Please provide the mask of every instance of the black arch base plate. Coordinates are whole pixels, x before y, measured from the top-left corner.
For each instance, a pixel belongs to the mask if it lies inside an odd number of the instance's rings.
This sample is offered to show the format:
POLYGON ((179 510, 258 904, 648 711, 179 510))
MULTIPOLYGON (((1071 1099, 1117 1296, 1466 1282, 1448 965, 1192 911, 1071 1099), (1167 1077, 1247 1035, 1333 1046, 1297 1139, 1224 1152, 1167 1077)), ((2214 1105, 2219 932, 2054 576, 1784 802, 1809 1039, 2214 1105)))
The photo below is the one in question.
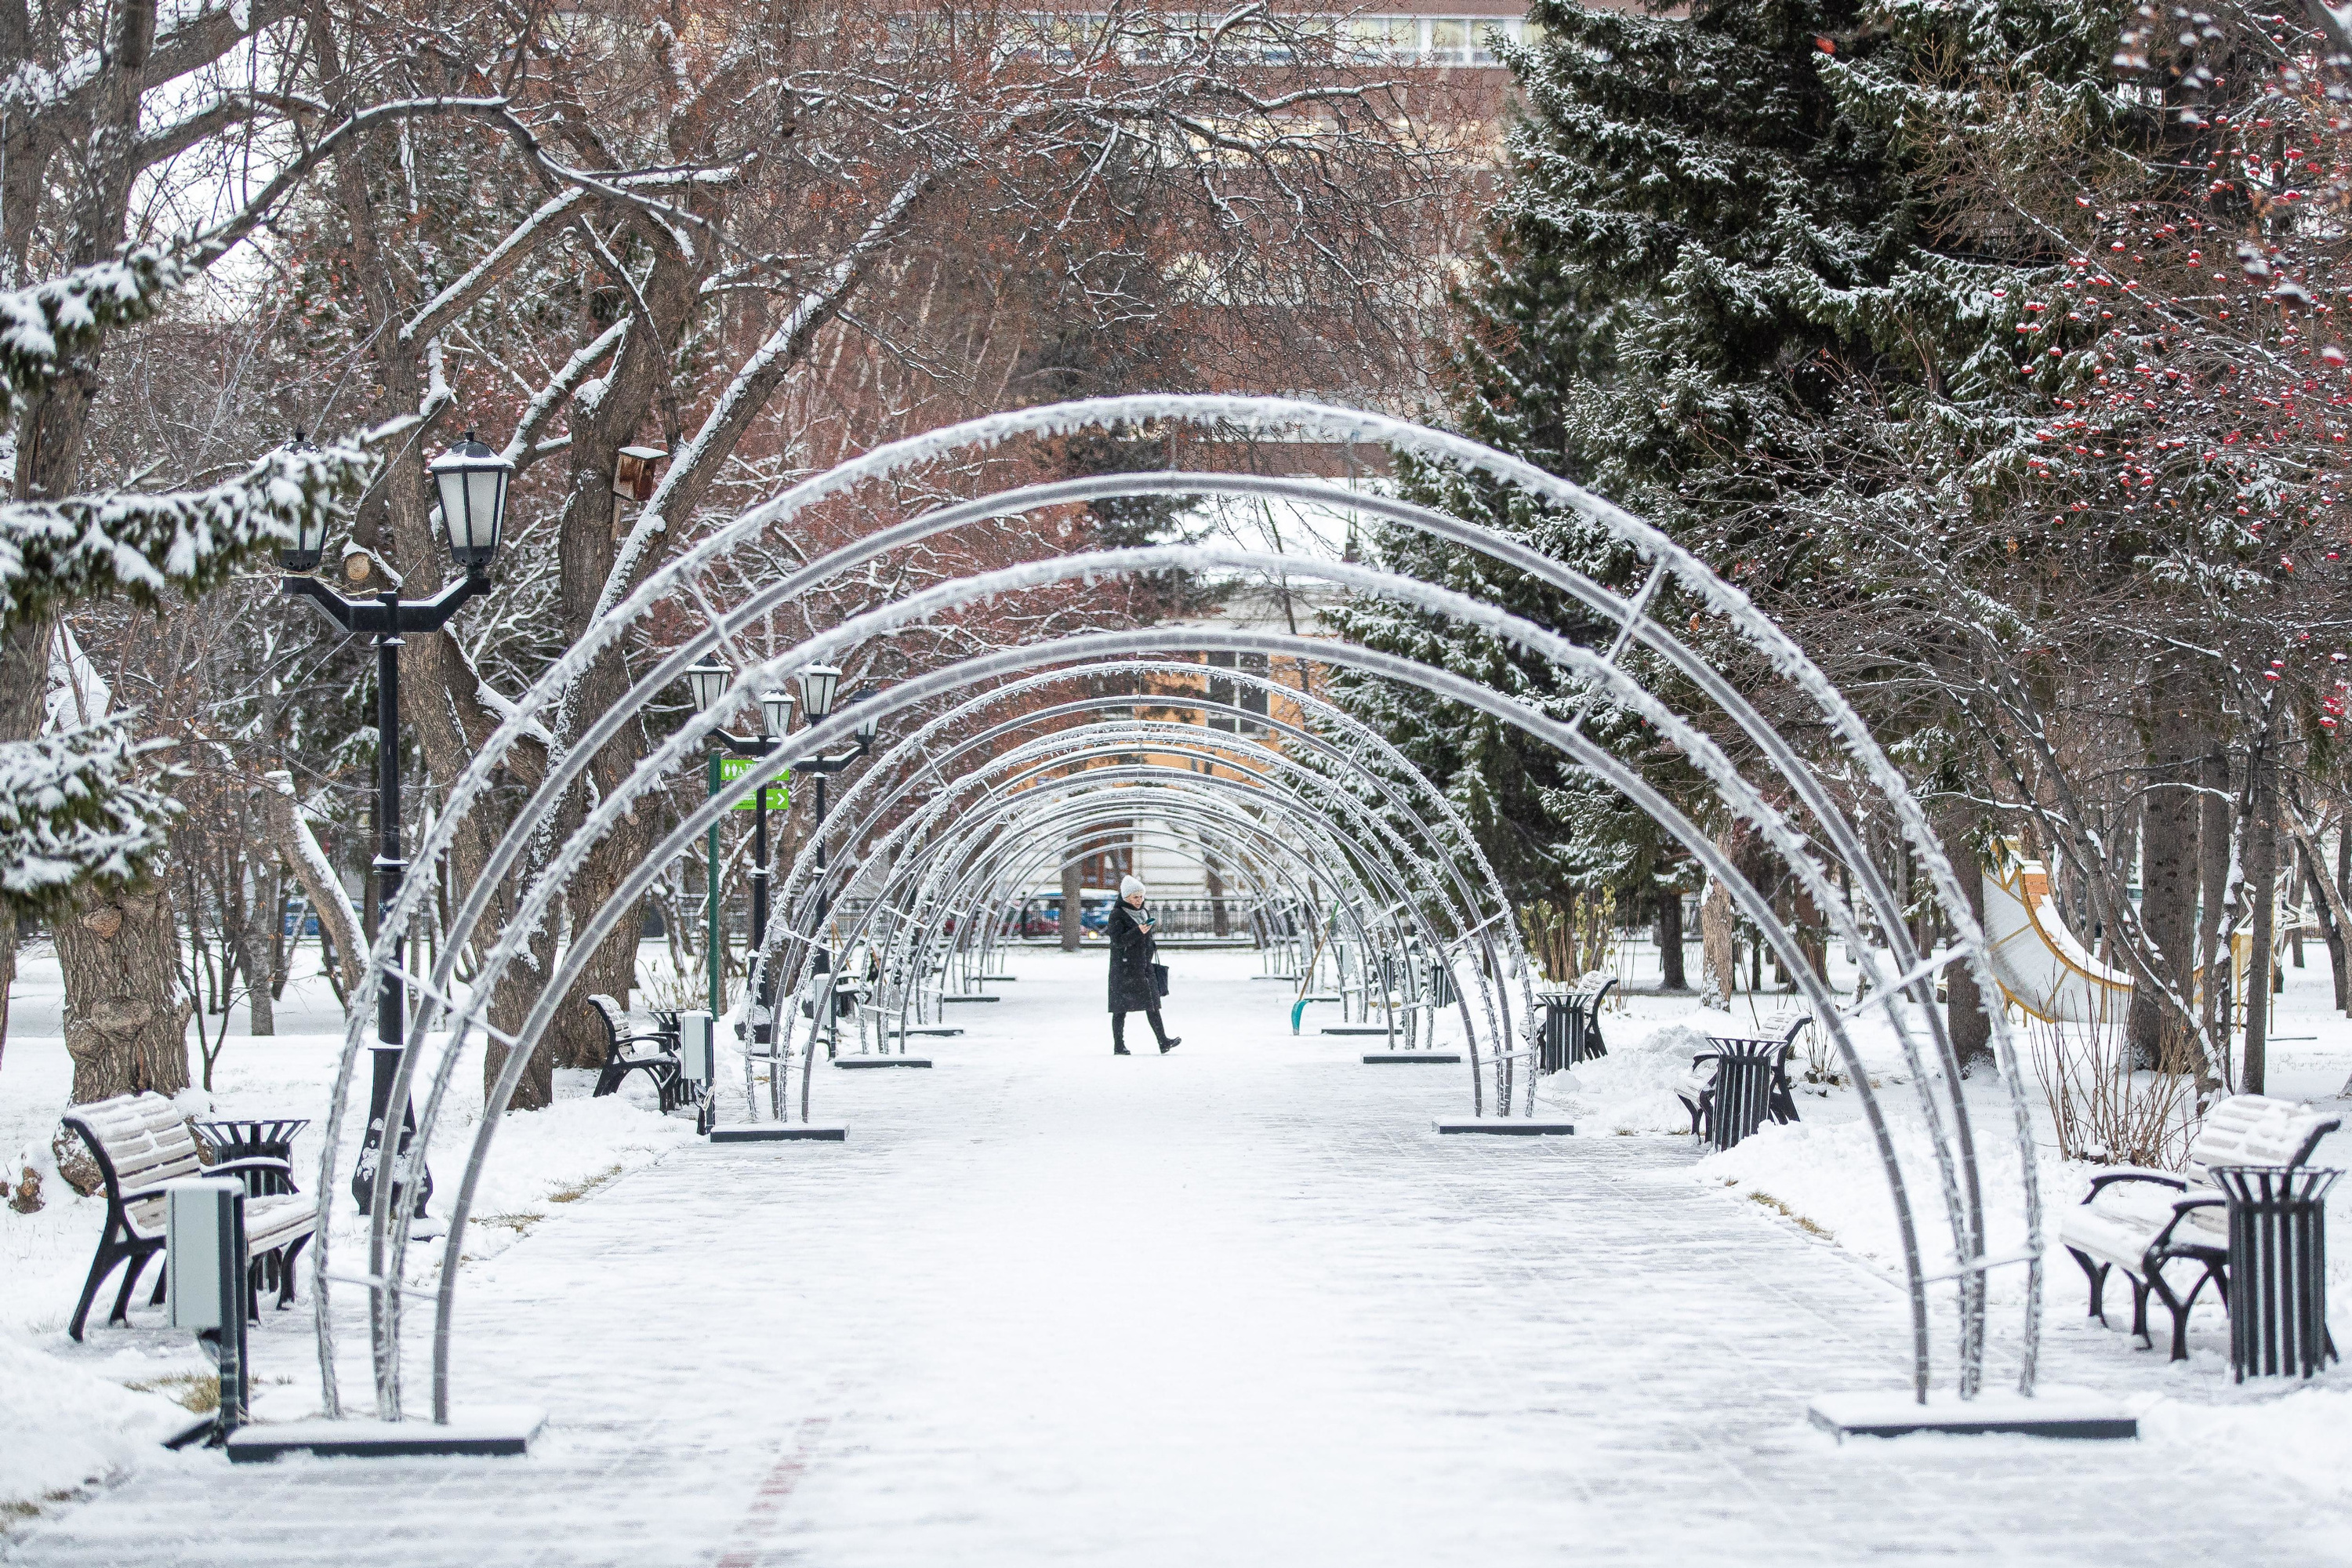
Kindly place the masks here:
POLYGON ((909 1037, 959 1037, 965 1031, 960 1026, 915 1026, 903 1030, 894 1029, 887 1031, 890 1037, 897 1038, 909 1037))
POLYGON ((1962 1401, 1953 1390, 1931 1390, 1929 1402, 1922 1406, 1908 1391, 1873 1391, 1820 1395, 1810 1403, 1808 1414, 1813 1424, 1844 1440, 1847 1436, 1898 1436, 1923 1431, 1953 1435, 2016 1435, 2079 1439, 2129 1439, 2137 1437, 2137 1415, 2115 1397, 2075 1387, 2049 1384, 2029 1398, 2008 1389, 1984 1391, 1975 1400, 1962 1401))
POLYGON ((1478 1117, 1459 1119, 1439 1119, 1432 1124, 1438 1134, 1485 1134, 1525 1137, 1573 1135, 1575 1128, 1572 1122, 1526 1117, 1478 1117))
POLYGON ((898 1055, 873 1055, 869 1056, 846 1056, 835 1058, 833 1065, 840 1069, 854 1069, 899 1068, 929 1069, 934 1065, 929 1058, 898 1055))
POLYGON ((1320 1031, 1323 1035, 1337 1036, 1389 1036, 1392 1031, 1384 1026, 1324 1026, 1320 1031))
POLYGON ((939 999, 943 1003, 997 1003, 1003 999, 999 996, 982 994, 945 994, 939 999))
POLYGON ((1459 1065, 1464 1058, 1458 1053, 1431 1050, 1417 1051, 1383 1052, 1367 1053, 1361 1058, 1364 1065, 1380 1065, 1422 1063, 1459 1065))
POLYGON ((232 1463, 266 1462, 294 1452, 340 1458, 488 1457, 523 1455, 545 1424, 544 1412, 523 1406, 485 1406, 457 1414, 446 1426, 428 1422, 312 1418, 292 1422, 244 1426, 231 1434, 226 1447, 232 1463))
POLYGON ((708 1136, 711 1143, 738 1143, 787 1142, 845 1142, 846 1129, 843 1124, 794 1124, 757 1123, 713 1128, 708 1136))

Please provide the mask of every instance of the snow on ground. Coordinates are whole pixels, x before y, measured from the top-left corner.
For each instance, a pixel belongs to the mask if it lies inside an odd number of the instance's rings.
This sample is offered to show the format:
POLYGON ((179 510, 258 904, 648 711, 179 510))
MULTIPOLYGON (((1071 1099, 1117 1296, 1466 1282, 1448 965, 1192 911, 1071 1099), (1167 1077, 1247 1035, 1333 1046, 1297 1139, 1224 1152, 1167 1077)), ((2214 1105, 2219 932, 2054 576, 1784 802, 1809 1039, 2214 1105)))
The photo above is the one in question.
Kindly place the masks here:
MULTIPOLYGON (((60 1036, 60 983, 54 957, 43 947, 23 953, 0 1079, 0 1157, 12 1187, 29 1171, 37 1178, 42 1207, 29 1215, 0 1207, 0 1510, 13 1509, 121 1469, 152 1446, 120 1434, 152 1429, 158 1408, 173 1431, 193 1418, 163 1396, 205 1398, 210 1366, 187 1337, 161 1328, 162 1310, 144 1307, 158 1269, 151 1263, 133 1305, 131 1331, 105 1327, 121 1271, 101 1287, 79 1346, 65 1333, 104 1223, 104 1196, 79 1196, 58 1175, 50 1142, 71 1087, 71 1066, 60 1036), (69 1387, 90 1391, 87 1433, 77 1438, 69 1387), (44 1384, 13 1374, 35 1364, 50 1368, 44 1384), (53 1442, 18 1441, 37 1433, 53 1442)), ((465 1247, 468 1260, 492 1258, 614 1178, 694 1139, 691 1121, 658 1116, 640 1074, 618 1096, 591 1099, 592 1074, 561 1072, 554 1106, 504 1121, 486 1173, 465 1247)), ((180 1102, 193 1117, 309 1117, 313 1123, 296 1137, 293 1163, 300 1189, 316 1191, 323 1120, 342 1037, 341 1010, 313 966, 289 984, 272 1037, 252 1038, 237 1007, 209 1090, 192 1087, 180 1102)), ((427 1158, 444 1194, 429 1212, 444 1213, 479 1121, 480 1047, 478 1038, 458 1060, 450 1101, 427 1158)), ((318 1406, 315 1357, 276 1354, 255 1395, 257 1415, 298 1415, 318 1406)), ((297 1310, 265 1313, 256 1331, 291 1349, 308 1346, 310 1329, 306 1257, 297 1310)), ((331 1238, 347 1260, 364 1246, 365 1219, 348 1200, 337 1202, 331 1238)), ((411 1253, 410 1282, 428 1291, 438 1278, 439 1248, 418 1246, 411 1253)), ((354 1128, 331 1166, 337 1193, 346 1190, 358 1145, 354 1128)), ((362 1058, 358 1093, 364 1098, 368 1063, 362 1058)))
MULTIPOLYGON (((2016 1562, 2352 1560, 2346 1372, 2305 1389, 2228 1382, 2224 1318, 2201 1306, 2180 1366, 2084 1318, 2080 1273, 2062 1252, 2050 1261, 2044 1377, 2132 1395, 2148 1406, 2145 1441, 2120 1456, 2101 1446, 1926 1439, 1832 1449, 1800 1425, 1806 1394, 1902 1382, 1891 1206, 1849 1090, 1801 1096, 1802 1121, 1703 1159, 1668 1086, 1707 1024, 1689 997, 1631 995, 1605 1019, 1612 1055, 1546 1087, 1581 1123, 1576 1141, 1434 1139, 1428 1117, 1466 1110, 1466 1085, 1443 1069, 1363 1068, 1364 1039, 1289 1034, 1285 988, 1250 982, 1255 954, 1176 954, 1178 1053, 1109 1058, 1097 954, 1018 950, 1003 1004, 954 1009, 966 1037, 929 1042, 932 1073, 822 1074, 815 1114, 851 1121, 850 1144, 713 1150, 639 1104, 573 1099, 510 1122, 496 1151, 460 1297, 460 1399, 539 1402, 556 1422, 521 1483, 499 1466, 426 1467, 448 1531, 425 1537, 353 1503, 341 1462, 226 1473, 213 1456, 161 1454, 142 1435, 187 1418, 155 1394, 115 1391, 185 1375, 202 1363, 149 1312, 73 1348, 61 1334, 96 1229, 95 1204, 0 1216, 0 1373, 36 1364, 53 1393, 0 1402, 0 1496, 43 1497, 103 1475, 113 1488, 16 1530, 11 1563, 253 1563, 316 1551, 411 1563, 1406 1563, 1552 1561, 1569 1542, 1595 1561, 1884 1561, 1900 1540, 2016 1562), (604 1533, 569 1530, 592 1507, 604 1533)), ((322 1095, 334 1042, 315 1006, 276 1042, 231 1038, 213 1100, 225 1111, 299 1110, 322 1095)), ((2352 1063, 2352 1037, 2315 967, 2289 977, 2276 1045, 2272 1092, 2332 1101, 2352 1063)), ((47 1138, 66 1079, 36 973, 0 1078, 0 1151, 47 1138)), ((264 1315, 261 1416, 299 1415, 317 1404, 307 1311, 264 1315)), ((2016 1226, 1998 1085, 1971 1082, 1997 1226, 2016 1226)), ((1863 1047, 1918 1170, 1908 1090, 1885 1032, 1863 1047)), ((1997 1274, 1993 1375, 2012 1365, 2022 1269, 1997 1274)), ((2054 1210, 2078 1198, 2083 1176, 2043 1152, 2044 1198, 2054 1210)), ((452 1181, 460 1149, 445 1137, 433 1158, 452 1181)), ((1931 1230, 1939 1206, 1924 1179, 1914 1200, 1931 1230)), ((364 1366, 347 1353, 345 1388, 364 1394, 364 1366)))

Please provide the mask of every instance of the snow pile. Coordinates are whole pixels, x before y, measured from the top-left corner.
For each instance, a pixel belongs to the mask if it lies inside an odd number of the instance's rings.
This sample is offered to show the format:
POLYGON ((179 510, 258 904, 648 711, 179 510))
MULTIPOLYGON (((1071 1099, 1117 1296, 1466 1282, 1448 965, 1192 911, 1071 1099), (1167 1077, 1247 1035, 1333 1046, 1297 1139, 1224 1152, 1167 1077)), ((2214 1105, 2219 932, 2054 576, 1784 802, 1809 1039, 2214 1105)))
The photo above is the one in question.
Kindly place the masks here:
MULTIPOLYGON (((1899 1279, 1904 1265, 1900 1236, 1883 1163, 1868 1124, 1859 1120, 1814 1119, 1786 1125, 1769 1123, 1731 1150, 1710 1155, 1696 1166, 1697 1179, 1730 1188, 1827 1237, 1899 1279)), ((1952 1234, 1930 1142, 1909 1090, 1887 1086, 1881 1096, 1909 1198, 1927 1273, 1942 1273, 1954 1262, 1952 1234)), ((1994 1105, 1971 1098, 1990 1256, 2013 1256, 2026 1246, 2023 1189, 2016 1147, 1994 1105)), ((2054 1206, 2074 1204, 2084 1189, 2084 1178, 2053 1152, 2044 1151, 2038 1164, 2047 1234, 2054 1237, 2054 1206)), ((2028 1273, 2018 1264, 1990 1271, 1990 1297, 1995 1301, 2022 1300, 2028 1273)), ((2072 1262, 2053 1247, 2044 1268, 2072 1262)))
MULTIPOLYGON (((488 1158, 472 1212, 477 1215, 543 1214, 549 1203, 569 1202, 625 1171, 646 1164, 675 1149, 698 1141, 690 1117, 660 1115, 648 1105, 617 1094, 602 1098, 561 1099, 542 1110, 509 1114, 502 1120, 488 1158)), ((462 1141, 446 1128, 433 1148, 436 1180, 452 1198, 479 1117, 478 1111, 464 1117, 462 1141)), ((476 1257, 496 1248, 469 1228, 466 1249, 476 1257)), ((447 1200, 436 1198, 433 1213, 445 1212, 447 1200)))
POLYGON ((38 1502, 123 1470, 157 1453, 160 1442, 193 1421, 187 1410, 159 1394, 131 1390, 74 1364, 41 1353, 5 1331, 0 1331, 0 1510, 38 1502))
POLYGON ((1543 1096, 1567 1110, 1581 1130, 1601 1133, 1690 1133, 1690 1116, 1675 1089, 1689 1075, 1693 1058, 1710 1049, 1707 1034, 1745 1035, 1754 1029, 1727 1012, 1702 1008, 1685 1013, 1680 1018, 1632 1039, 1611 1037, 1612 1018, 1604 1016, 1601 1026, 1609 1054, 1577 1065, 1570 1073, 1546 1080, 1543 1096))
POLYGON ((2177 1400, 2161 1400, 2141 1416, 2141 1437, 2179 1450, 2186 1466, 2217 1454, 2228 1456, 2231 1464, 2269 1475, 2286 1475, 2329 1499, 2352 1499, 2352 1387, 2305 1387, 2279 1397, 2216 1405, 2197 1405, 2177 1400))

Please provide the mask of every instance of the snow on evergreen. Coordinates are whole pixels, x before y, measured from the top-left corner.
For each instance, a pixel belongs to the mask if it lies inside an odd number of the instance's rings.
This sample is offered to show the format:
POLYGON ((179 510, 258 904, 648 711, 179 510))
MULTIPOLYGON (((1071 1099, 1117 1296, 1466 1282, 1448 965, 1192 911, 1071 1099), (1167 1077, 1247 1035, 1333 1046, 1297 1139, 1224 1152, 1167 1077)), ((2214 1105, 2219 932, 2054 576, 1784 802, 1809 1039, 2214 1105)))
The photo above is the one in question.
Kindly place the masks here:
MULTIPOLYGON (((153 493, 123 491, 0 502, 0 633, 8 633, 72 603, 115 594, 152 605, 173 593, 193 596, 210 589, 356 500, 373 463, 360 444, 274 449, 230 479, 199 489, 153 493)), ((11 916, 47 906, 79 883, 122 884, 134 880, 162 842, 173 805, 152 773, 152 747, 132 739, 131 714, 106 716, 37 740, 0 743, 0 908, 11 916)), ((151 318, 190 271, 167 252, 143 247, 33 287, 0 293, 0 381, 12 419, 23 417, 72 360, 91 351, 104 331, 151 318)))

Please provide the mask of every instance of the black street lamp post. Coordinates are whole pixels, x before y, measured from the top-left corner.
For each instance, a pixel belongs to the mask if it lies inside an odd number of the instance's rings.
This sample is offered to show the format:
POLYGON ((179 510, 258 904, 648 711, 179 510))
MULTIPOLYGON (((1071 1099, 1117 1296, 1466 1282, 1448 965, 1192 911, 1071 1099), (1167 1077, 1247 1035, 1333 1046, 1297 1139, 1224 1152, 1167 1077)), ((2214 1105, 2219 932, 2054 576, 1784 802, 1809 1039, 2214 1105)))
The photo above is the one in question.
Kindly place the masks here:
MULTIPOLYGON (((751 758, 765 757, 782 746, 791 727, 795 700, 790 692, 770 690, 760 698, 765 733, 756 736, 738 736, 718 730, 711 731, 711 788, 718 787, 718 757, 722 753, 751 758)), ((769 910, 768 786, 755 790, 750 946, 754 954, 761 949, 769 910)), ((707 710, 720 700, 731 673, 727 665, 708 657, 686 671, 698 709, 707 710)), ((713 1016, 720 1013, 717 901, 717 830, 714 825, 709 859, 710 919, 709 963, 713 1016)), ((761 994, 754 999, 753 1038, 762 1045, 772 1040, 772 1005, 767 977, 761 975, 761 994)))
MULTIPOLYGON (((441 630, 465 603, 491 586, 488 572, 499 546, 512 464, 470 433, 430 465, 451 555, 466 574, 427 600, 403 601, 391 587, 372 598, 348 599, 312 575, 323 556, 323 520, 281 553, 281 594, 311 599, 343 631, 373 637, 378 665, 377 879, 379 920, 387 919, 404 882, 405 868, 400 811, 398 653, 404 635, 441 630)), ((388 973, 380 982, 370 1120, 352 1180, 352 1192, 362 1212, 370 1210, 387 1128, 393 1118, 390 1100, 404 1041, 405 986, 388 973)), ((414 1191, 414 1216, 423 1218, 433 1184, 420 1154, 409 1177, 409 1144, 415 1122, 410 1106, 399 1109, 402 1130, 394 1160, 395 1195, 404 1182, 414 1191)))
MULTIPOLYGON (((710 733, 709 787, 717 792, 720 753, 763 758, 785 744, 796 703, 789 692, 769 691, 761 699, 766 734, 744 738, 716 730, 710 733)), ((820 875, 817 916, 820 928, 830 908, 821 878, 826 860, 822 831, 825 814, 827 779, 869 752, 878 731, 878 721, 869 720, 858 728, 856 745, 836 754, 795 760, 786 776, 806 773, 814 776, 817 867, 820 875)), ((769 857, 766 829, 766 789, 756 792, 753 853, 751 949, 755 953, 762 949, 768 912, 769 857)), ((812 725, 828 717, 835 709, 842 671, 821 664, 801 673, 798 708, 812 725)), ((708 850, 709 977, 713 1016, 721 1013, 717 871, 719 858, 718 830, 714 824, 708 850)), ((731 674, 729 667, 710 656, 686 670, 697 709, 707 711, 721 700, 731 674)), ((772 978, 762 973, 753 1011, 753 1039, 763 1045, 772 1041, 772 978)), ((814 973, 829 972, 830 951, 819 942, 813 954, 814 973)))

